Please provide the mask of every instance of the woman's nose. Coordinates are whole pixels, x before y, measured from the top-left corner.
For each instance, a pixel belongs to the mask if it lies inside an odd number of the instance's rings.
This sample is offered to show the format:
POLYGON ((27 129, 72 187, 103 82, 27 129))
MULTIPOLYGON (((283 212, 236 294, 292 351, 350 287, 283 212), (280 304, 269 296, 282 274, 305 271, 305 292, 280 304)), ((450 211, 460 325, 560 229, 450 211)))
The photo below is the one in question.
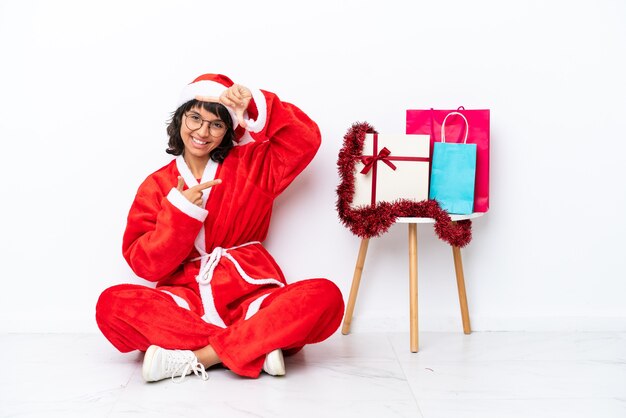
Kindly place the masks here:
POLYGON ((206 121, 202 121, 202 124, 199 129, 198 127, 197 133, 201 136, 206 137, 209 135, 210 129, 210 123, 206 121))

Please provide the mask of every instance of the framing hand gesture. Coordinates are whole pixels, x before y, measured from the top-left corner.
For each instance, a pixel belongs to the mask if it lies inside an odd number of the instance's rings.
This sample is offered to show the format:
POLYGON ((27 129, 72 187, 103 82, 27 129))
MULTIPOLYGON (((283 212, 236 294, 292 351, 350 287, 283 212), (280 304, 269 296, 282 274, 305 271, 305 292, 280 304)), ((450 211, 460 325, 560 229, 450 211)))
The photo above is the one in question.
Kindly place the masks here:
MULTIPOLYGON (((244 113, 246 110, 252 97, 250 89, 242 85, 234 84, 223 92, 219 98, 211 96, 195 96, 195 99, 199 101, 210 102, 218 102, 234 110, 241 127, 245 129, 247 125, 244 119, 244 113)), ((235 125, 233 129, 237 128, 235 125)))

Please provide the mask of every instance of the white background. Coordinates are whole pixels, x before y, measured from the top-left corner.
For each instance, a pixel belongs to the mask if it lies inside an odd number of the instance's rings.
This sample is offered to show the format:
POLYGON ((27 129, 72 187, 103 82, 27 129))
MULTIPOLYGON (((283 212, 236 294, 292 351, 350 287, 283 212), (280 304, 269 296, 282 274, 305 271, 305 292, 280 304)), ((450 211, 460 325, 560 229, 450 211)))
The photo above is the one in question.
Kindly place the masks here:
MULTIPOLYGON (((347 297, 360 241, 339 223, 335 206, 338 179, 336 161, 345 133, 353 122, 368 121, 383 133, 403 133, 407 108, 491 108, 491 211, 473 224, 474 239, 463 253, 472 325, 475 330, 626 330, 626 276, 624 272, 626 132, 626 2, 620 0, 560 1, 314 1, 63 1, 1 0, 0 5, 0 120, 2 199, 0 206, 0 332, 50 331, 95 332, 94 307, 100 291, 114 283, 142 281, 133 275, 120 254, 126 215, 138 185, 146 175, 167 163, 165 127, 181 87, 203 72, 223 73, 240 83, 269 90, 304 109, 320 126, 324 142, 314 162, 277 201, 268 245, 290 281, 325 276, 336 282, 347 297)), ((352 330, 408 329, 407 225, 396 225, 385 236, 371 241, 352 330)), ((431 226, 419 226, 420 329, 461 331, 451 250, 435 236, 431 226)))

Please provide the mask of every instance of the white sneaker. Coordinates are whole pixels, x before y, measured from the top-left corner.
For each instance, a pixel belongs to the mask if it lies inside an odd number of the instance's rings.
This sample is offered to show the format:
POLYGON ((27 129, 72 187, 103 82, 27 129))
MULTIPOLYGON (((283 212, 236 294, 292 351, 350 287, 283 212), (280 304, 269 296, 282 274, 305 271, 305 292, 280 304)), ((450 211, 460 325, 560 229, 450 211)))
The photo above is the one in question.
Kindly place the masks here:
POLYGON ((143 379, 147 382, 152 382, 161 380, 167 378, 171 378, 176 381, 175 377, 180 376, 179 382, 183 379, 192 372, 204 380, 208 380, 208 376, 203 365, 199 363, 194 353, 188 350, 170 350, 164 349, 155 345, 151 345, 145 353, 142 369, 142 373, 143 379))
POLYGON ((284 361, 283 354, 281 349, 276 349, 266 355, 262 370, 269 374, 273 376, 282 376, 286 373, 284 361))

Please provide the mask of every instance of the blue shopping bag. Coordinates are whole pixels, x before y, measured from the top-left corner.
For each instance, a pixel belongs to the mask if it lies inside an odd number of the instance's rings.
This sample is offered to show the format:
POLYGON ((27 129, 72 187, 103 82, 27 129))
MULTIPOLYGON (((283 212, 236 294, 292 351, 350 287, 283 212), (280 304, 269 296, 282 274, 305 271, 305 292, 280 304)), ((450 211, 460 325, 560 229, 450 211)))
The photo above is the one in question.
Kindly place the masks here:
POLYGON ((450 112, 445 118, 442 124, 441 137, 441 142, 435 142, 432 155, 429 198, 437 201, 442 209, 446 210, 450 214, 471 214, 473 210, 476 169, 476 162, 477 144, 467 144, 469 128, 466 118, 460 112, 450 112), (445 143, 445 123, 449 116, 461 116, 465 121, 466 126, 465 137, 463 143, 445 143))

